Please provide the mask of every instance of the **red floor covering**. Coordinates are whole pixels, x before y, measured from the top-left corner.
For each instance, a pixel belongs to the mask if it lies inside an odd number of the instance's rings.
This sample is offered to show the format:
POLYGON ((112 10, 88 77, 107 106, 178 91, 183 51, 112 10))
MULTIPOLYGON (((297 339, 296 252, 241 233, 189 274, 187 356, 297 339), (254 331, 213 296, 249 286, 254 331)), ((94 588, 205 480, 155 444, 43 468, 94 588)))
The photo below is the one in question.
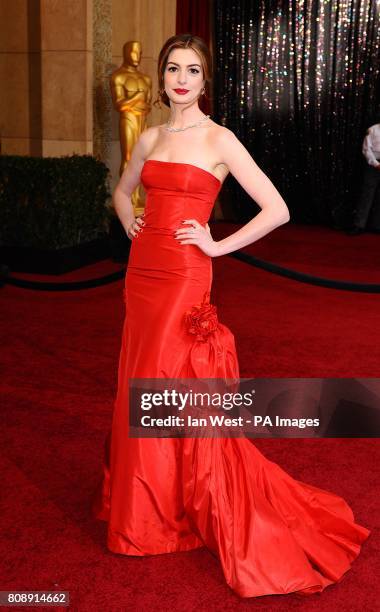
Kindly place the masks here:
MULTIPOLYGON (((257 447, 295 477, 343 496, 353 509, 357 521, 373 531, 343 582, 305 600, 291 595, 241 600, 226 586, 217 560, 206 549, 146 558, 116 556, 106 550, 106 524, 92 519, 90 512, 91 495, 98 480, 105 433, 110 425, 124 307, 122 300, 123 280, 95 289, 65 292, 38 292, 5 285, 0 291, 1 341, 1 381, 3 422, 0 454, 2 479, 0 555, 3 563, 1 589, 69 590, 74 610, 228 610, 255 608, 259 610, 377 610, 379 561, 378 508, 380 445, 376 439, 284 439, 256 440, 257 447)), ((380 377, 380 296, 320 288, 282 278, 227 257, 214 259, 214 297, 220 320, 231 328, 237 341, 242 376, 295 377, 380 377)), ((258 241, 252 254, 283 265, 308 265, 307 273, 320 273, 321 258, 313 263, 300 255, 299 230, 287 229, 290 242, 286 255, 277 240, 286 244, 285 227, 271 234, 272 247, 258 241)), ((335 270, 358 282, 378 282, 369 266, 376 254, 365 249, 350 258, 349 269, 343 272, 343 258, 335 270)), ((105 262, 54 280, 90 278, 116 270, 115 264, 105 262)), ((328 278, 335 263, 331 248, 337 238, 334 234, 326 238, 323 265, 328 278)), ((311 256, 310 240, 315 228, 302 243, 311 256)), ((356 246, 365 236, 352 237, 356 246)))

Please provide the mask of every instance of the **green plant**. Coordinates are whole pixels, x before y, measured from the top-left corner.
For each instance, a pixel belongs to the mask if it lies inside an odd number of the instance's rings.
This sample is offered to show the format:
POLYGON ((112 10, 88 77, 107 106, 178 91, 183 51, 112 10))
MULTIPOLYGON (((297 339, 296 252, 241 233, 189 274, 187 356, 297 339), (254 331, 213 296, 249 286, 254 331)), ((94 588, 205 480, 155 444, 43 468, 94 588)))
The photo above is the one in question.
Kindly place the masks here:
POLYGON ((57 249, 87 242, 107 232, 111 215, 109 203, 109 171, 106 165, 90 155, 77 155, 55 158, 51 157, 41 158, 37 157, 0 155, 0 245, 7 246, 33 247, 45 249, 57 249))

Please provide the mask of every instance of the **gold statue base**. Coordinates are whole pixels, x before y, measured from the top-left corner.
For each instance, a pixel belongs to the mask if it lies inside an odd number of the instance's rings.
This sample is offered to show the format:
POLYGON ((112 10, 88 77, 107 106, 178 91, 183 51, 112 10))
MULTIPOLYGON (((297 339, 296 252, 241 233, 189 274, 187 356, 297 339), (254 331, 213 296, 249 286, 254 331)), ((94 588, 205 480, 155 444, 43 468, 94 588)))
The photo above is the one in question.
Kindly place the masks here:
POLYGON ((143 194, 141 192, 141 185, 138 185, 138 186, 134 191, 132 195, 131 200, 133 206, 135 218, 139 216, 144 212, 145 208, 145 203, 143 194))

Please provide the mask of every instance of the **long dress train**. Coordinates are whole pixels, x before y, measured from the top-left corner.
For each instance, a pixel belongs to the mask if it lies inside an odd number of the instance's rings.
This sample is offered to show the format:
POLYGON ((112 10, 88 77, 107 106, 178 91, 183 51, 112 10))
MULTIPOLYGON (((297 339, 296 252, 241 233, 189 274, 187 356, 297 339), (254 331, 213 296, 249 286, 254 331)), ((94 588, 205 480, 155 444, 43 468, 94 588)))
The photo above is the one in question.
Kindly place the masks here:
POLYGON ((105 460, 103 480, 94 505, 95 516, 108 521, 108 546, 111 551, 128 555, 147 555, 189 550, 205 546, 219 558, 228 585, 242 597, 297 592, 304 595, 322 591, 325 587, 340 580, 359 553, 361 545, 370 533, 368 529, 355 523, 352 510, 341 497, 293 478, 275 463, 270 461, 247 438, 129 438, 128 383, 130 378, 176 378, 180 377, 239 378, 239 370, 234 339, 229 329, 215 319, 215 308, 209 302, 212 279, 212 261, 196 245, 181 245, 172 234, 185 219, 197 219, 203 226, 208 220, 221 185, 219 180, 209 172, 191 164, 146 160, 141 176, 147 195, 143 230, 132 243, 124 290, 126 310, 118 374, 118 386, 114 409, 109 458, 105 460))

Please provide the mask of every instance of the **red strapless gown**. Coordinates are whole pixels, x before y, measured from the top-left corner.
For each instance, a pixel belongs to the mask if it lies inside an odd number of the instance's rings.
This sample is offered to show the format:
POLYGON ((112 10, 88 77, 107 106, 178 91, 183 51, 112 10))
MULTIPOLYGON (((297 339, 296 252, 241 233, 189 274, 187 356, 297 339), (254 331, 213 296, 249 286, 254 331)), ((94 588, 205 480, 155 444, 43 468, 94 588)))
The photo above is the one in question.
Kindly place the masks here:
POLYGON ((143 168, 142 181, 147 193, 144 228, 132 242, 125 284, 126 317, 124 325, 111 439, 110 468, 105 463, 103 482, 94 509, 97 516, 108 521, 108 546, 111 551, 128 555, 147 555, 189 550, 205 546, 219 558, 228 585, 242 597, 289 593, 312 594, 341 579, 359 553, 361 544, 369 535, 369 530, 355 523, 352 510, 340 496, 294 479, 275 463, 265 458, 248 438, 226 439, 134 439, 128 437, 128 378, 222 377, 239 378, 239 371, 233 335, 221 322, 217 331, 202 339, 189 332, 184 313, 196 305, 200 314, 207 312, 207 301, 212 279, 212 261, 197 246, 180 244, 172 234, 184 219, 196 218, 201 224, 207 223, 221 185, 215 176, 195 165, 147 160, 143 168))

